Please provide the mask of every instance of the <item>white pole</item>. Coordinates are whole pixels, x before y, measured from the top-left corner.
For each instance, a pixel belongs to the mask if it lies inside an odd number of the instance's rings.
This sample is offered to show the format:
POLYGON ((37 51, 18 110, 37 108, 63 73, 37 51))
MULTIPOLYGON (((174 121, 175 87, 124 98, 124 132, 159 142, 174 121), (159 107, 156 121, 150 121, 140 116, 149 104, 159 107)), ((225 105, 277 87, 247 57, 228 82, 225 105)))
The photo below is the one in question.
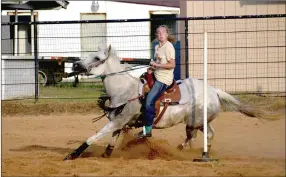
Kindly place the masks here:
MULTIPOLYGON (((19 43, 18 34, 18 25, 14 25, 14 37, 15 35, 14 40, 14 55, 17 56, 18 54, 18 41, 19 43)), ((18 11, 16 8, 15 13, 15 22, 18 22, 18 11)))
POLYGON ((204 110, 203 117, 204 121, 203 125, 204 141, 204 152, 207 152, 207 32, 204 32, 204 42, 203 51, 204 49, 203 59, 204 65, 203 63, 204 70, 203 68, 204 74, 204 105, 204 110))
MULTIPOLYGON (((32 55, 36 54, 34 52, 34 25, 31 25, 31 55, 32 55)), ((31 22, 34 22, 34 12, 35 11, 31 10, 31 22)))
POLYGON ((204 89, 203 100, 204 107, 203 112, 203 123, 204 145, 204 149, 202 154, 202 158, 196 158, 192 161, 199 162, 205 162, 214 161, 218 161, 218 159, 209 158, 207 146, 208 141, 207 140, 207 132, 208 134, 207 127, 207 104, 208 101, 207 96, 208 95, 207 88, 207 63, 208 65, 207 58, 207 32, 204 32, 203 53, 203 76, 204 86, 203 91, 204 89))

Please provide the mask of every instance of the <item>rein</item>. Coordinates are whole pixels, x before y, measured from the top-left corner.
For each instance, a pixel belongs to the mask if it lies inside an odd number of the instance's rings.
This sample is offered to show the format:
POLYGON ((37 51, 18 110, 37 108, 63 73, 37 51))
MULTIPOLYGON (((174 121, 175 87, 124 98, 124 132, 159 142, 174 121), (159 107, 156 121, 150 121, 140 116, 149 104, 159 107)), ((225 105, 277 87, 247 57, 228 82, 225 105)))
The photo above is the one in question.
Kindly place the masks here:
POLYGON ((130 69, 125 70, 111 73, 107 74, 99 75, 98 77, 102 78, 103 81, 106 77, 111 76, 118 74, 125 73, 126 72, 135 70, 150 67, 148 66, 142 66, 142 67, 130 69))

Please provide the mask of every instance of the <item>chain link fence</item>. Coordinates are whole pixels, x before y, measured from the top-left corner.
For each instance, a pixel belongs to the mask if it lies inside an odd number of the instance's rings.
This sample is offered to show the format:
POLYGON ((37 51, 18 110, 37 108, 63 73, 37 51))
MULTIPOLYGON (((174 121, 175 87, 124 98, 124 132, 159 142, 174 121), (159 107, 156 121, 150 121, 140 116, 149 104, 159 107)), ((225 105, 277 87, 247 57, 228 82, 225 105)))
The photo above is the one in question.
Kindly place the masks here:
POLYGON ((25 99, 96 99, 105 90, 100 79, 89 79, 84 75, 68 77, 71 70, 72 62, 85 58, 92 52, 97 51, 99 46, 111 44, 121 58, 124 65, 128 64, 132 66, 148 64, 154 55, 154 47, 158 43, 155 38, 155 29, 160 25, 164 24, 169 26, 177 40, 174 44, 176 52, 176 60, 175 79, 190 77, 203 79, 203 32, 208 32, 208 79, 209 84, 230 93, 237 94, 243 93, 252 94, 285 95, 285 51, 286 15, 282 14, 272 15, 237 16, 179 18, 165 19, 167 18, 119 20, 96 20, 37 22, 2 22, 2 37, 1 41, 2 51, 2 100, 25 99), (17 25, 19 37, 15 38, 15 29, 17 25))

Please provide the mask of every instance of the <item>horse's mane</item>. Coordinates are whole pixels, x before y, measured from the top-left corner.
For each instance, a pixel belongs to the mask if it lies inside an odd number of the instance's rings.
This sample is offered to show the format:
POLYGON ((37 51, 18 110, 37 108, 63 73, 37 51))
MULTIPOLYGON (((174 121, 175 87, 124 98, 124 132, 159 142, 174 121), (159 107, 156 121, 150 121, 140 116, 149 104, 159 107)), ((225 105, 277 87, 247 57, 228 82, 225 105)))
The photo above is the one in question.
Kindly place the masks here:
POLYGON ((120 62, 120 58, 117 54, 117 51, 114 49, 112 48, 114 47, 111 47, 110 54, 110 56, 116 58, 114 59, 118 59, 120 62))
MULTIPOLYGON (((111 58, 119 62, 120 64, 121 59, 118 55, 116 49, 115 50, 112 46, 110 52, 109 56, 110 55, 109 57, 113 57, 111 58)), ((127 70, 131 68, 132 66, 129 64, 122 64, 120 65, 122 70, 127 70)), ((139 78, 137 78, 131 75, 130 73, 126 72, 126 74, 135 79, 139 81, 139 78)))

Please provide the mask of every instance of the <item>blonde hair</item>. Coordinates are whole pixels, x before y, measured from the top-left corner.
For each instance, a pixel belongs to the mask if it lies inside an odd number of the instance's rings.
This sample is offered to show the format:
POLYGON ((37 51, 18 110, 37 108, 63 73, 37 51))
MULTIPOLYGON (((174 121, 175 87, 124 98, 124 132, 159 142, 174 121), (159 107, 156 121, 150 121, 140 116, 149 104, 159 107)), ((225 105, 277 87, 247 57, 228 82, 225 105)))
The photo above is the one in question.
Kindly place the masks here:
POLYGON ((174 43, 176 42, 176 38, 173 34, 172 36, 172 30, 166 25, 159 25, 161 26, 157 27, 156 32, 158 28, 165 28, 168 35, 167 39, 169 42, 174 43))

